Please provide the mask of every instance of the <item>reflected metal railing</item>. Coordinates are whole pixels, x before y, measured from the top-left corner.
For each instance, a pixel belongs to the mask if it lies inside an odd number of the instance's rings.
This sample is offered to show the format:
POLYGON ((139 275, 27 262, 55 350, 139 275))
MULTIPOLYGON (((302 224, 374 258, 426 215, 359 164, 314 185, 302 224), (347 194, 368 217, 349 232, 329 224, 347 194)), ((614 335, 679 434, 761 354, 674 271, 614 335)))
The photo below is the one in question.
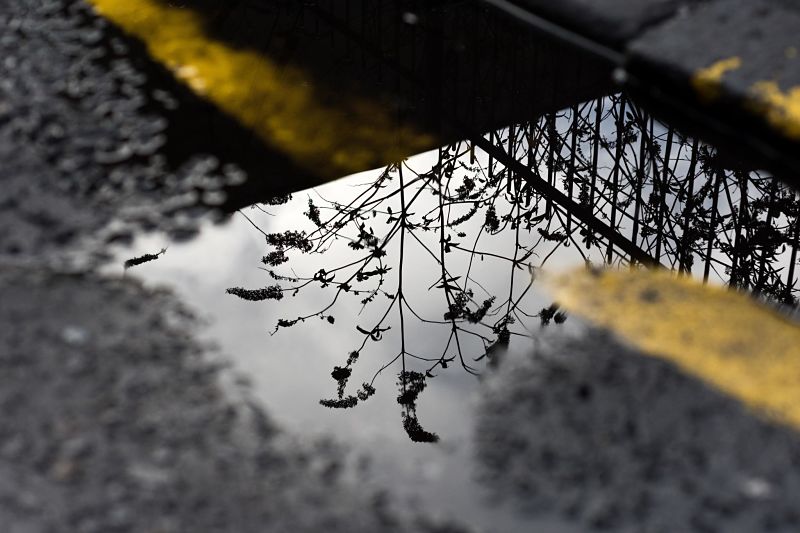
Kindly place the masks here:
POLYGON ((563 323, 567 318, 556 302, 541 308, 541 299, 530 299, 537 270, 555 259, 574 258, 591 265, 663 267, 758 294, 765 299, 792 306, 797 305, 797 255, 800 230, 800 203, 796 192, 764 172, 748 170, 725 153, 656 120, 621 93, 585 102, 534 120, 447 145, 426 156, 389 165, 353 192, 328 198, 320 193, 308 196, 305 226, 267 234, 268 251, 262 261, 273 286, 257 289, 230 288, 229 293, 249 300, 280 299, 313 288, 332 292, 325 303, 307 313, 279 320, 275 332, 316 318, 339 324, 345 319, 334 309, 350 295, 371 312, 352 317, 359 336, 342 365, 334 368, 337 396, 320 402, 330 408, 350 408, 374 395, 376 377, 396 366, 404 426, 413 441, 432 441, 437 436, 423 429, 416 417, 416 403, 428 380, 454 362, 471 373, 480 374, 479 362, 496 360, 515 336, 537 336, 531 321, 563 323), (399 347, 353 395, 346 391, 354 368, 371 343, 387 340, 399 347), (407 335, 412 321, 421 326, 441 328, 442 334, 407 335), (506 266, 486 271, 475 265, 487 258, 506 266), (420 288, 419 271, 436 280, 425 290, 420 288), (301 260, 292 253, 317 257, 301 260), (408 253, 415 246, 413 265, 408 253))
POLYGON ((559 229, 567 235, 580 232, 585 245, 604 247, 606 263, 634 262, 656 264, 707 279, 712 275, 729 285, 759 293, 793 306, 797 301, 797 253, 800 230, 800 207, 796 191, 774 179, 769 173, 735 168, 736 163, 726 159, 713 148, 658 122, 622 94, 586 102, 531 122, 488 134, 475 143, 491 158, 489 174, 506 173, 507 187, 526 197, 526 206, 543 199, 548 220, 564 221, 559 229), (550 187, 561 194, 546 196, 550 187))

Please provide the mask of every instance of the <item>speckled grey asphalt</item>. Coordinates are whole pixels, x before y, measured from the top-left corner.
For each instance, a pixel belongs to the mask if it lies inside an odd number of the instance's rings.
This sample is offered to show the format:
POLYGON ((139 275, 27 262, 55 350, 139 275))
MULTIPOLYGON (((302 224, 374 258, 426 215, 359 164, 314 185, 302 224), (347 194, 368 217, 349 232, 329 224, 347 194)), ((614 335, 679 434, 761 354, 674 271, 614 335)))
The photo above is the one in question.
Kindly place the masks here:
POLYGON ((790 533, 800 530, 800 437, 790 429, 762 421, 741 404, 678 370, 674 365, 636 352, 599 330, 585 330, 573 336, 549 335, 541 339, 532 357, 510 359, 487 381, 478 419, 477 448, 486 483, 532 512, 554 508, 589 530, 602 530, 626 533, 671 533, 682 531, 741 533, 765 531, 790 533))
POLYGON ((75 275, 25 268, 0 268, 0 369, 0 522, 8 533, 58 532, 317 531, 458 531, 424 522, 422 515, 394 511, 386 494, 341 479, 341 452, 333 446, 293 446, 274 428, 260 407, 250 404, 245 393, 236 400, 219 388, 218 369, 203 357, 206 350, 191 338, 192 318, 167 294, 150 293, 129 280, 105 280, 89 274, 75 275))
POLYGON ((399 511, 385 492, 346 480, 340 472, 344 454, 332 445, 297 444, 274 427, 263 409, 247 399, 246 390, 237 399, 220 385, 220 370, 209 361, 207 348, 193 340, 194 319, 169 294, 147 291, 131 279, 105 279, 89 268, 101 262, 106 243, 129 239, 135 230, 157 227, 183 239, 193 235, 197 216, 215 216, 208 208, 195 209, 196 204, 215 205, 221 187, 243 180, 234 167, 221 167, 212 156, 196 156, 173 170, 161 154, 166 111, 174 104, 169 94, 149 88, 125 42, 109 37, 106 24, 78 1, 17 0, 0 4, 0 347, 0 527, 7 533, 133 531, 137 532, 390 531, 463 531, 427 520, 421 510, 399 511))
MULTIPOLYGON (((145 289, 132 279, 108 279, 92 272, 108 243, 128 239, 137 230, 158 227, 184 239, 195 233, 197 217, 210 217, 224 187, 242 182, 242 173, 204 154, 175 163, 160 153, 175 95, 150 85, 135 54, 78 0, 10 0, 0 4, 0 386, 0 524, 9 533, 81 532, 466 531, 468 526, 430 522, 430 508, 398 510, 390 494, 344 476, 343 455, 334 445, 299 445, 272 424, 265 409, 219 385, 221 372, 207 357, 209 349, 194 339, 195 319, 172 295, 145 289)), ((795 532, 800 530, 800 441, 792 431, 760 421, 738 405, 667 364, 636 354, 597 331, 588 331, 572 339, 543 338, 534 357, 506 361, 486 382, 479 414, 476 460, 489 490, 531 512, 555 511, 580 531, 665 532, 795 532)))
POLYGON ((33 0, 29 2, 6 2, 0 9, 0 156, 3 162, 0 173, 4 189, 0 202, 0 252, 7 257, 44 257, 89 238, 109 240, 129 238, 131 228, 160 228, 180 237, 194 233, 193 218, 208 210, 193 208, 203 201, 208 205, 223 202, 218 191, 226 185, 243 181, 242 174, 232 167, 222 167, 214 157, 199 154, 172 165, 163 154, 170 110, 178 104, 167 91, 149 85, 141 52, 131 52, 129 43, 119 39, 104 20, 95 16, 83 2, 68 0, 33 0))

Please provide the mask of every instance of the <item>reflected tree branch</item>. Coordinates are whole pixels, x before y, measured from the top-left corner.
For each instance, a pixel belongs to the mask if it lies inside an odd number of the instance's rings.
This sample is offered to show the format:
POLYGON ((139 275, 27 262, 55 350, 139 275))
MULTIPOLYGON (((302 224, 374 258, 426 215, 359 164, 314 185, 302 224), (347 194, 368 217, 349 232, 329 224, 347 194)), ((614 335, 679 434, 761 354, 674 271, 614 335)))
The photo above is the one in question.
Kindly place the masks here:
POLYGON ((267 272, 283 295, 316 289, 334 292, 319 310, 279 321, 275 331, 317 318, 333 323, 333 309, 346 298, 357 297, 364 317, 382 298, 388 298, 370 327, 354 326, 360 337, 343 365, 335 367, 332 376, 337 384, 337 397, 321 402, 328 407, 350 408, 374 395, 376 378, 389 368, 395 368, 404 426, 413 440, 432 441, 437 436, 422 429, 416 416, 416 401, 427 383, 456 360, 464 371, 478 376, 482 365, 496 363, 513 340, 537 335, 530 322, 538 320, 540 328, 568 320, 557 304, 543 300, 535 284, 535 270, 557 260, 599 265, 665 268, 750 291, 764 299, 790 306, 797 306, 797 251, 800 240, 800 208, 796 193, 764 172, 745 170, 704 143, 656 121, 623 94, 590 101, 476 138, 441 147, 431 163, 408 160, 387 166, 372 180, 344 193, 309 196, 305 215, 312 227, 269 234, 248 218, 264 235, 270 248, 263 261, 267 272), (399 347, 354 394, 347 394, 347 383, 361 355, 371 342, 397 342, 399 347), (289 260, 302 274, 279 272, 289 260), (309 274, 306 265, 322 262, 324 266, 309 274), (393 294, 387 288, 395 275, 397 285, 393 294), (408 334, 423 327, 430 335, 408 334), (484 268, 487 262, 502 268, 484 268))

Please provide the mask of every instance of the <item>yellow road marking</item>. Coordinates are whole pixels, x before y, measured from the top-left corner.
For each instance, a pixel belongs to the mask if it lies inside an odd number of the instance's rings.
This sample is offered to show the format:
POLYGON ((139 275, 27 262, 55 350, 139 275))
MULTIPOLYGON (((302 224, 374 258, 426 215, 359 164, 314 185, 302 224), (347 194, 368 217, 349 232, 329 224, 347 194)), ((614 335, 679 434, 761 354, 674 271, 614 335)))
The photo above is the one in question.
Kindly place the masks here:
POLYGON ((718 287, 707 287, 689 279, 666 272, 636 270, 628 272, 610 271, 594 273, 581 270, 549 280, 557 301, 570 311, 612 331, 644 352, 674 362, 680 367, 770 418, 800 429, 800 328, 772 310, 737 292, 718 287))
POLYGON ((742 63, 740 58, 735 56, 726 59, 720 60, 705 68, 697 70, 690 81, 702 100, 711 101, 719 97, 721 90, 721 81, 723 76, 728 72, 740 68, 742 63))
MULTIPOLYGON (((752 111, 762 116, 776 129, 784 135, 795 140, 800 140, 800 86, 792 87, 783 92, 775 81, 759 81, 752 85, 746 104, 752 111)), ((742 64, 741 57, 735 56, 720 60, 707 67, 697 70, 691 79, 691 83, 701 99, 707 102, 711 102, 720 96, 722 79, 728 72, 741 68, 742 64)), ((790 47, 785 50, 786 58, 793 59, 797 54, 797 49, 790 47)))
POLYGON ((753 85, 752 89, 756 107, 776 129, 780 130, 788 137, 800 140, 800 86, 795 86, 784 92, 779 87, 775 81, 760 81, 753 85))
POLYGON ((398 127, 390 115, 377 104, 337 94, 335 105, 322 104, 321 89, 315 88, 311 79, 301 69, 277 65, 267 57, 251 50, 232 47, 207 35, 200 15, 189 9, 176 7, 156 0, 89 0, 97 12, 145 43, 151 56, 171 69, 175 76, 218 107, 258 134, 266 144, 286 154, 303 167, 322 177, 332 178, 379 166, 428 149, 436 145, 434 138, 408 127, 398 127))

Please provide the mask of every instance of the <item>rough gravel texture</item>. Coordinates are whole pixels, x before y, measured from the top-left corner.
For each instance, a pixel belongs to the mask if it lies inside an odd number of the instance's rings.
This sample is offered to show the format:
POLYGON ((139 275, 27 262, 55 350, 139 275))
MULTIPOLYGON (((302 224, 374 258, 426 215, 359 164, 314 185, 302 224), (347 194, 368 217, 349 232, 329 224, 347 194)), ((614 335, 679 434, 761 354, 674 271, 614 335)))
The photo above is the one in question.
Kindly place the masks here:
POLYGON ((800 530, 800 437, 791 430, 763 421, 734 401, 664 362, 633 351, 602 332, 589 330, 574 337, 546 337, 532 356, 508 360, 487 381, 476 433, 478 456, 487 482, 499 495, 512 498, 529 511, 556 509, 592 530, 623 532, 672 533, 679 531, 750 533, 758 531, 793 532, 800 530))
POLYGON ((206 349, 191 338, 193 318, 166 293, 150 293, 131 280, 108 280, 89 275, 67 275, 49 271, 0 267, 0 525, 8 533, 137 531, 142 532, 399 531, 460 531, 452 527, 427 523, 410 511, 400 516, 385 493, 344 480, 343 453, 334 446, 298 446, 277 432, 264 413, 243 396, 236 400, 219 388, 219 369, 204 357, 206 349))
POLYGON ((172 95, 163 90, 153 88, 143 70, 143 54, 131 53, 130 44, 117 37, 105 21, 94 16, 85 3, 73 0, 13 0, 0 7, 0 161, 0 181, 4 186, 0 201, 0 249, 2 255, 18 257, 42 256, 93 236, 102 242, 130 238, 131 227, 158 227, 178 237, 191 235, 195 230, 192 217, 208 210, 194 208, 199 204, 218 205, 225 201, 221 188, 243 181, 243 176, 233 167, 222 168, 216 158, 200 155, 177 162, 168 161, 163 152, 170 109, 177 105, 172 95))
POLYGON ((131 279, 107 279, 83 269, 98 263, 108 242, 130 239, 134 230, 158 227, 176 237, 191 237, 199 217, 225 201, 222 189, 242 184, 242 173, 206 155, 164 153, 175 98, 155 85, 142 68, 142 55, 78 0, 15 0, 0 2, 0 402, 0 529, 5 533, 117 532, 462 531, 430 522, 418 511, 405 507, 348 467, 345 451, 329 443, 298 443, 272 425, 267 414, 243 390, 236 394, 219 384, 225 374, 194 338, 195 320, 171 295, 147 290, 131 279))
MULTIPOLYGON (((165 150, 177 95, 153 86, 131 46, 76 0, 0 0, 0 404, 0 529, 11 533, 84 532, 456 531, 452 526, 428 524, 417 511, 398 512, 391 496, 349 480, 340 449, 299 445, 271 425, 268 416, 244 396, 236 399, 219 386, 220 372, 192 336, 193 319, 170 295, 147 291, 130 279, 110 280, 91 274, 59 273, 94 248, 98 255, 109 241, 129 239, 133 228, 157 227, 183 238, 195 232, 194 218, 225 202, 222 189, 242 184, 242 173, 210 157, 165 150)), ((663 363, 637 355, 595 331, 580 339, 546 340, 534 357, 507 361, 487 382, 476 439, 486 483, 501 498, 511 498, 530 511, 556 509, 585 528, 635 533, 800 531, 800 443, 794 432, 760 421, 733 402, 663 363)))

